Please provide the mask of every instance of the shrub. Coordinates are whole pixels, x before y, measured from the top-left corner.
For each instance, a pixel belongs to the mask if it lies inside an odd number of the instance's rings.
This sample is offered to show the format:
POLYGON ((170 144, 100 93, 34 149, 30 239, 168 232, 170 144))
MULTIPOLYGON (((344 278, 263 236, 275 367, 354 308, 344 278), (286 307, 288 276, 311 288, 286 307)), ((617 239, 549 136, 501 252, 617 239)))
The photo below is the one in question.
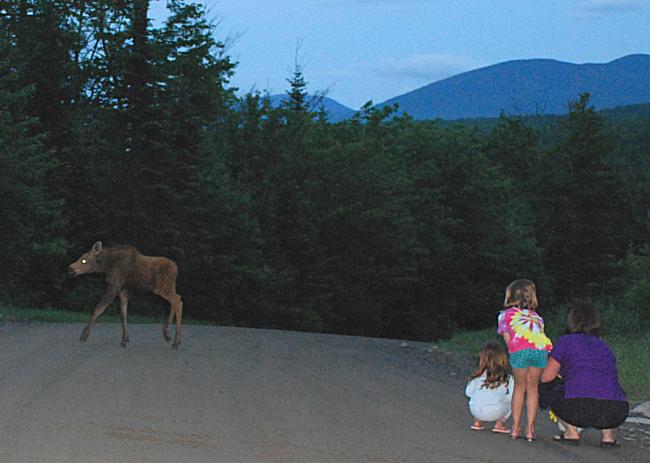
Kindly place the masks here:
POLYGON ((628 307, 637 309, 644 320, 650 320, 650 245, 646 245, 635 253, 629 253, 626 260, 627 268, 626 289, 624 297, 628 307))

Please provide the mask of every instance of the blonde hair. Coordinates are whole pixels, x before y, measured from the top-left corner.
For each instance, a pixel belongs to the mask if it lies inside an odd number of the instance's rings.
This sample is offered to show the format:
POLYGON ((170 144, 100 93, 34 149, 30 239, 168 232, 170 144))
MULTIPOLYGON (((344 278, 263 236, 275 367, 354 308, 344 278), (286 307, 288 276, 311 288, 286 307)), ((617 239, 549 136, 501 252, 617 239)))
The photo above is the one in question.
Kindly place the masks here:
POLYGON ((479 377, 486 372, 486 378, 481 387, 482 388, 494 389, 503 384, 509 385, 510 368, 507 353, 502 345, 496 342, 488 342, 480 349, 479 358, 479 364, 478 369, 472 374, 472 379, 479 377))
POLYGON ((519 279, 510 283, 506 289, 504 304, 504 308, 517 307, 524 309, 530 309, 534 310, 538 308, 538 302, 536 294, 536 289, 535 285, 532 281, 524 279, 519 279))

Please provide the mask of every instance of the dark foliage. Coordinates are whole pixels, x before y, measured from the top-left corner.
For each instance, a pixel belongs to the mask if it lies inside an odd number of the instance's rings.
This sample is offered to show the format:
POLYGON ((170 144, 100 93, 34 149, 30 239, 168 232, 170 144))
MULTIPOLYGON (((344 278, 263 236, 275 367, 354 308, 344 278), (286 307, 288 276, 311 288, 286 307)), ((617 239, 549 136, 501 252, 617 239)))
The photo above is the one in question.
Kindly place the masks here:
MULTIPOLYGON (((89 311, 103 285, 93 278, 72 282, 64 279, 65 266, 96 240, 133 245, 145 254, 167 256, 179 263, 178 283, 188 317, 236 325, 429 340, 451 335, 456 328, 477 328, 492 325, 507 283, 519 277, 537 281, 543 307, 574 296, 627 295, 628 300, 645 301, 647 288, 648 190, 648 124, 643 112, 607 119, 590 109, 586 95, 573 104, 568 118, 537 120, 504 117, 481 125, 417 122, 391 108, 376 109, 369 103, 353 118, 333 125, 307 105, 304 77, 300 66, 289 80, 288 104, 278 106, 256 93, 237 99, 229 82, 235 68, 200 5, 180 0, 168 1, 169 18, 157 28, 147 18, 147 1, 46 2, 36 1, 2 2, 0 48, 0 206, 2 301, 89 311)), ((133 312, 154 312, 151 299, 133 300, 133 312)))

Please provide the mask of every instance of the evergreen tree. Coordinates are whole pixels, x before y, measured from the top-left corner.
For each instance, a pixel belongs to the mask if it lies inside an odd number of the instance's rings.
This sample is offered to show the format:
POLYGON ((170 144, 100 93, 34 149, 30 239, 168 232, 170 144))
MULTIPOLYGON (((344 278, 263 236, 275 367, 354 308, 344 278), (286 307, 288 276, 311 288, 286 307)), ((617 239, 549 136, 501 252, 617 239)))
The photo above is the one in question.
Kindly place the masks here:
POLYGON ((307 84, 304 79, 303 70, 301 66, 296 62, 292 77, 286 80, 290 84, 290 88, 287 92, 288 98, 285 104, 290 111, 299 112, 304 112, 308 110, 308 96, 306 89, 307 84))
POLYGON ((572 297, 599 296, 607 289, 607 284, 622 270, 616 265, 625 256, 630 240, 628 233, 632 223, 630 203, 622 185, 611 167, 612 146, 603 129, 603 119, 589 105, 589 94, 582 94, 579 100, 570 104, 570 112, 566 125, 566 135, 547 156, 537 202, 537 212, 540 224, 538 238, 544 252, 545 267, 554 280, 555 293, 562 298, 572 297))
POLYGON ((60 281, 61 272, 56 268, 66 250, 66 243, 61 237, 63 222, 61 214, 61 202, 51 197, 44 186, 56 163, 51 153, 44 146, 44 136, 33 132, 38 120, 28 115, 33 86, 23 87, 17 68, 20 58, 7 33, 9 29, 3 29, 0 38, 0 236, 0 254, 2 261, 0 268, 0 278, 3 282, 0 292, 0 299, 33 304, 53 301, 60 281))

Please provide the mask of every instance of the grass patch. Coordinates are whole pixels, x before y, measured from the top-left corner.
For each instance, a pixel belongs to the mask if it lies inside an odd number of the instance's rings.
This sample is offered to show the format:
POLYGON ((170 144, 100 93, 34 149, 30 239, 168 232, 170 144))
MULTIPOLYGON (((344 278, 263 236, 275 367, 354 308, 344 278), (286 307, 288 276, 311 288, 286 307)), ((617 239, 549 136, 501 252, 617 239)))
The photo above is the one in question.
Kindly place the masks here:
MULTIPOLYGON (((0 306, 0 320, 5 319, 27 322, 70 323, 87 323, 90 318, 92 312, 79 312, 69 311, 51 308, 46 309, 30 308, 18 308, 7 306, 0 306)), ((128 313, 128 322, 131 324, 158 324, 163 322, 167 315, 166 311, 165 313, 158 317, 154 316, 146 316, 128 313)), ((97 323, 115 323, 120 322, 120 314, 114 309, 110 308, 98 318, 97 323)), ((183 324, 210 324, 207 322, 194 321, 183 317, 183 324)))
MULTIPOLYGON (((648 352, 650 352, 650 336, 648 327, 634 311, 625 310, 624 314, 619 310, 610 305, 598 306, 603 320, 603 339, 616 354, 620 382, 630 400, 636 402, 650 399, 650 370, 647 366, 648 352)), ((475 356, 478 363, 478 352, 485 343, 491 341, 497 341, 501 339, 496 333, 496 316, 495 327, 479 331, 459 332, 447 340, 441 340, 435 344, 440 350, 475 356)), ((557 339, 564 331, 564 322, 566 315, 566 307, 555 312, 542 315, 545 320, 547 334, 553 340, 557 339)))
POLYGON ((650 369, 648 369, 648 352, 650 352, 650 333, 644 336, 629 338, 621 335, 611 336, 606 336, 605 340, 614 351, 617 357, 617 364, 622 385, 631 400, 639 400, 641 401, 650 399, 650 369))

